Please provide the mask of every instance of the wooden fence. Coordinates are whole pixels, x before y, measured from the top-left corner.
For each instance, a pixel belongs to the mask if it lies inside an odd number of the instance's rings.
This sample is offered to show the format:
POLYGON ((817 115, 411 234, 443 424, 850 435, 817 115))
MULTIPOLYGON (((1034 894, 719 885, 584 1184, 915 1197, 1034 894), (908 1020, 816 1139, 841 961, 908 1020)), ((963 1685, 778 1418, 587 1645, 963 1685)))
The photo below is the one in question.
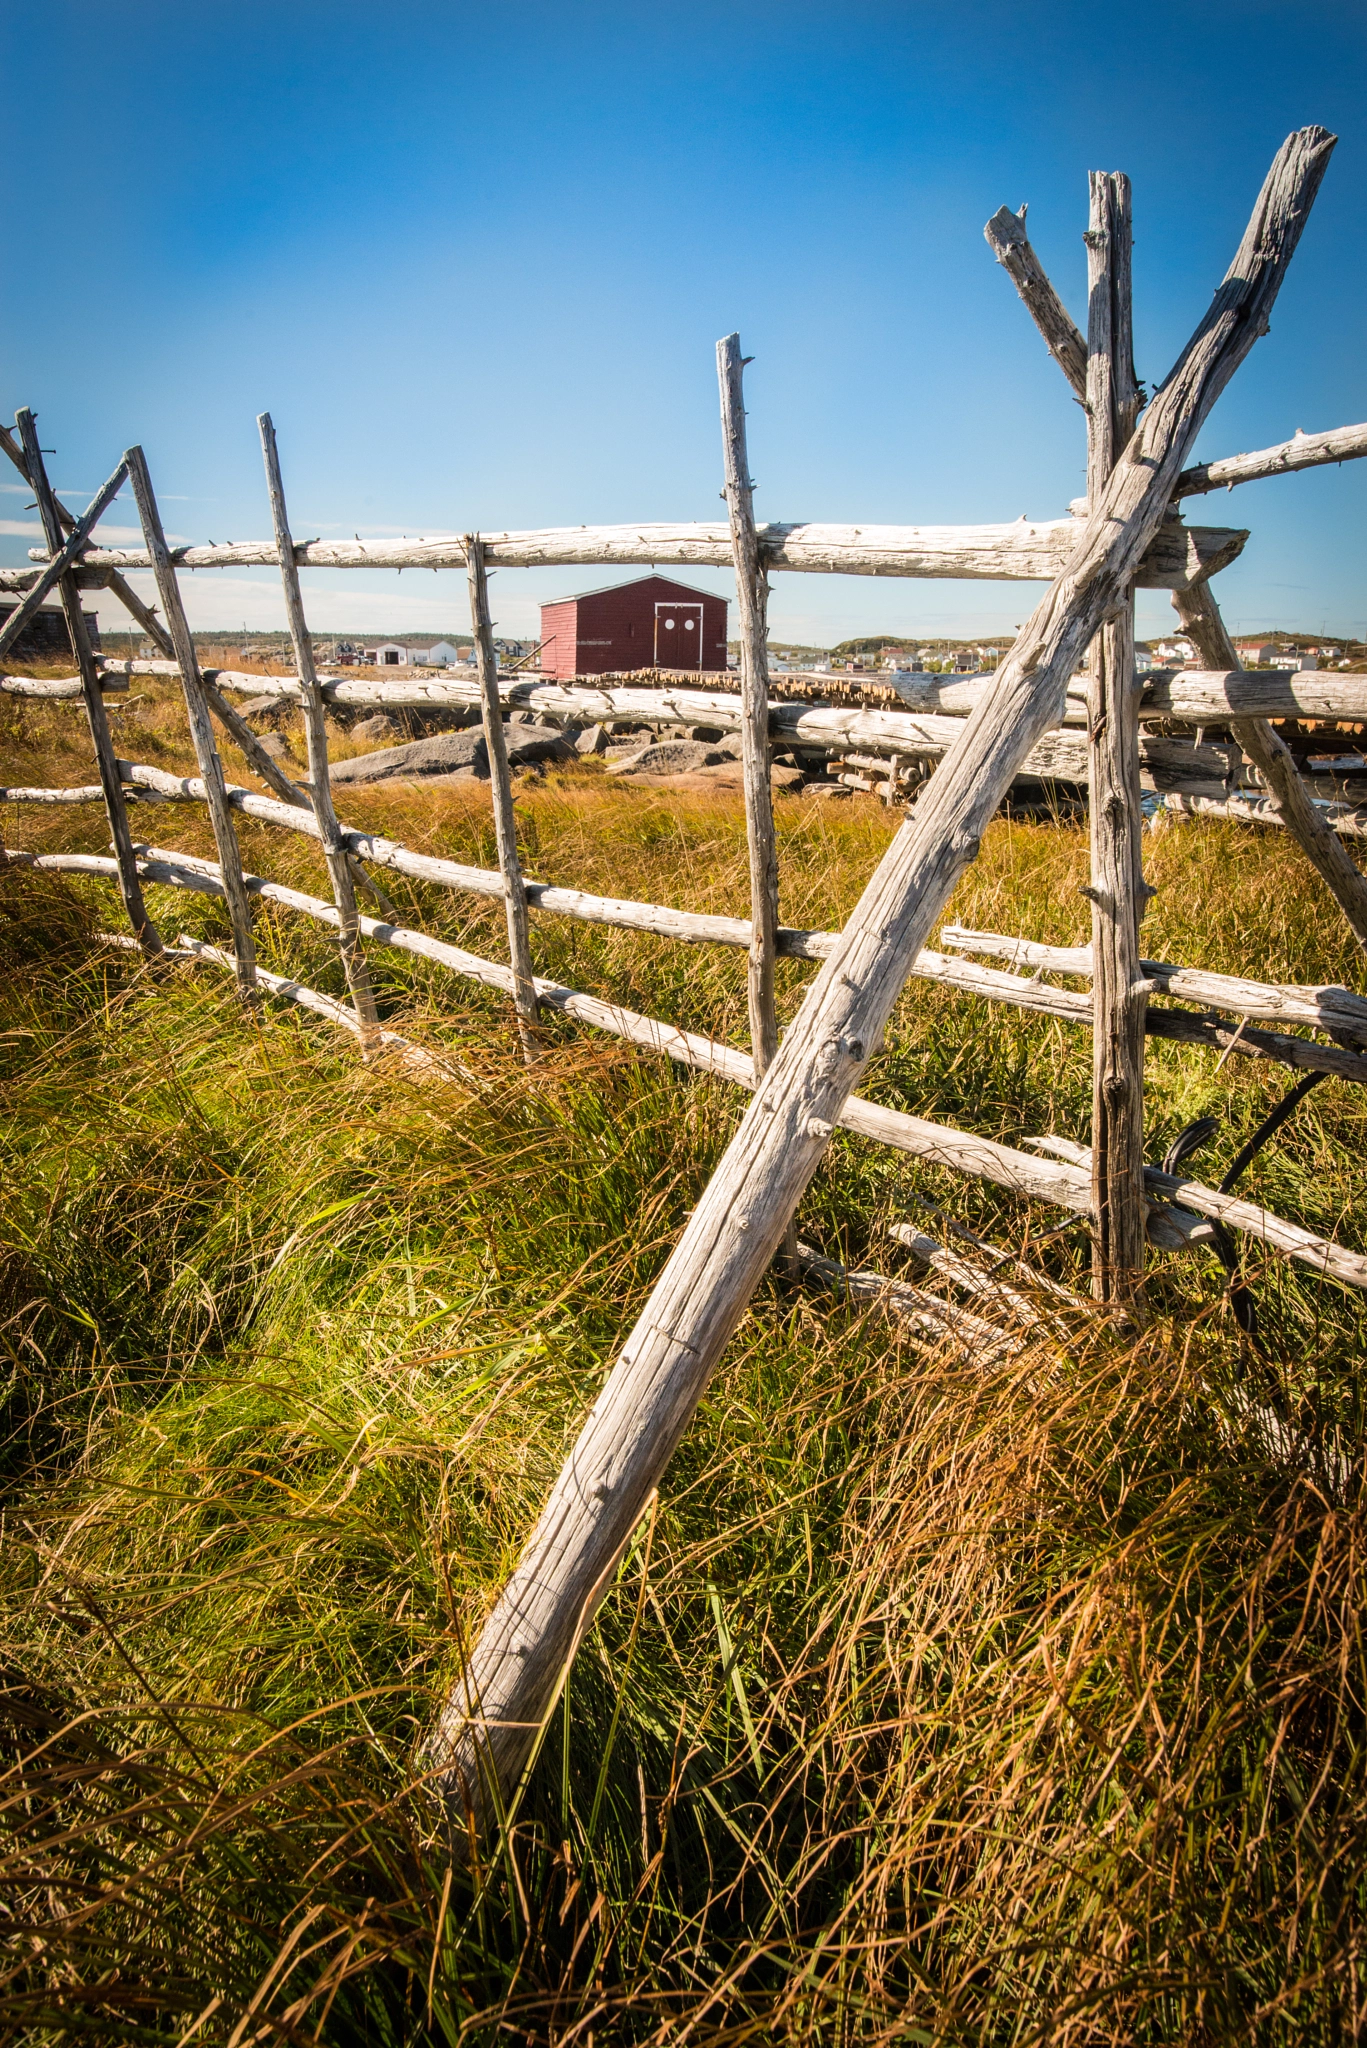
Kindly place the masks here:
MULTIPOLYGON (((91 509, 77 520, 51 493, 30 412, 0 442, 36 496, 48 541, 34 568, 0 574, 26 600, 0 635, 0 658, 25 614, 55 587, 66 610, 79 673, 54 683, 0 676, 0 690, 84 701, 100 779, 79 789, 0 789, 0 801, 106 806, 111 855, 8 853, 12 865, 109 877, 119 888, 132 934, 115 942, 222 966, 251 1001, 264 989, 298 1001, 377 1050, 441 1065, 379 1022, 365 952, 390 946, 509 995, 527 1059, 540 1057, 537 1016, 551 1011, 747 1089, 753 1100, 627 1342, 431 1737, 427 1762, 454 1818, 506 1810, 578 1641, 760 1275, 779 1247, 821 1272, 792 1236, 792 1214, 837 1125, 1088 1219, 1094 1238, 1094 1295, 1120 1310, 1141 1284, 1147 1247, 1227 1246, 1236 1231, 1345 1285, 1367 1287, 1367 1258, 1143 1155, 1143 1040, 1164 1037, 1318 1076, 1367 1081, 1367 999, 1346 989, 1288 987, 1142 957, 1144 792, 1180 808, 1274 824, 1294 835, 1367 948, 1367 884, 1341 841, 1367 832, 1367 761, 1339 757, 1317 774, 1273 726, 1367 723, 1367 674, 1243 672, 1208 585, 1245 544, 1246 531, 1185 526, 1181 498, 1367 453, 1367 427, 1351 427, 1195 468, 1185 466, 1209 410, 1265 326, 1335 140, 1313 127, 1290 136, 1274 161, 1225 280, 1167 380, 1145 406, 1130 361, 1130 192, 1119 174, 1092 175, 1085 337, 1054 294, 1016 216, 1002 209, 986 234, 1087 414, 1088 497, 1063 520, 961 529, 756 523, 747 471, 739 337, 718 343, 727 524, 592 528, 376 543, 293 542, 270 417, 259 419, 274 537, 261 543, 168 547, 142 450, 129 449, 91 509), (549 886, 523 874, 514 828, 503 716, 518 708, 568 722, 706 725, 741 735, 751 916, 728 918, 549 886), (765 626, 769 576, 783 572, 1044 579, 1050 586, 994 676, 912 679, 896 708, 810 702, 770 691, 765 626), (867 1102, 854 1092, 908 975, 1093 1029, 1092 1145, 1041 1136, 1027 1152, 867 1102), (685 678, 547 680, 498 674, 487 609, 488 569, 550 565, 732 565, 737 577, 741 654, 738 692, 685 678), (360 705, 477 711, 487 740, 498 869, 425 856, 337 819, 326 763, 325 709, 360 705), (783 926, 768 769, 775 744, 833 754, 920 782, 915 802, 841 933, 783 926), (1087 787, 1092 837, 1092 944, 1068 949, 949 927, 936 951, 925 942, 1001 800, 1019 782, 1087 787), (462 568, 469 586, 478 680, 318 675, 297 574, 301 567, 462 568), (536 976, 531 912, 747 951, 751 1049, 746 1053, 536 976), (281 571, 297 673, 277 678, 199 667, 177 584, 178 570, 272 563, 281 571), (200 774, 184 778, 115 756, 102 699, 149 672, 180 678, 200 774), (383 869, 506 905, 507 966, 397 924, 376 876, 383 869), (258 967, 250 908, 260 898, 335 929, 350 998, 344 1004, 258 967), (327 861, 328 901, 244 872, 233 822, 237 814, 318 840, 327 861), (1166 587, 1202 668, 1135 677, 1133 590, 1166 587), (234 936, 231 953, 186 939, 167 947, 146 910, 146 882, 221 898, 234 936), (308 733, 309 785, 295 786, 230 701, 245 692, 299 703, 308 733), (80 592, 112 589, 160 650, 150 661, 99 660, 84 637, 80 592), (134 839, 129 811, 169 803, 207 806, 219 856, 212 862, 134 839), (98 547, 92 528, 127 477, 145 535, 142 549, 98 547), (783 955, 822 964, 781 1041, 774 1011, 774 962, 783 955), (229 785, 213 737, 216 717, 272 794, 229 785), (162 620, 125 583, 128 569, 153 571, 162 620)), ((972 1294, 972 1311, 875 1276, 844 1276, 849 1287, 891 1286, 901 1310, 993 1357, 1013 1339, 983 1312, 1004 1299, 1000 1275, 916 1232, 917 1253, 972 1294)))

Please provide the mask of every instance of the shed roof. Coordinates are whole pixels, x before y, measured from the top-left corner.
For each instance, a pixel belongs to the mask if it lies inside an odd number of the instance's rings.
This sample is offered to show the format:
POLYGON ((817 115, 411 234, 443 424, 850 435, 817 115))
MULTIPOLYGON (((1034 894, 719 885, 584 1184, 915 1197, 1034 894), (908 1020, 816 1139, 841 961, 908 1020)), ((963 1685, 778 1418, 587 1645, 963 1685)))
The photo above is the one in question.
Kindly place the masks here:
POLYGON ((599 595, 628 589, 652 582, 667 583, 676 588, 686 590, 700 598, 712 598, 724 603, 729 602, 722 594, 704 590, 681 582, 675 578, 663 576, 657 572, 645 577, 632 580, 626 583, 598 586, 588 591, 577 592, 558 599, 543 600, 543 605, 577 602, 599 595))

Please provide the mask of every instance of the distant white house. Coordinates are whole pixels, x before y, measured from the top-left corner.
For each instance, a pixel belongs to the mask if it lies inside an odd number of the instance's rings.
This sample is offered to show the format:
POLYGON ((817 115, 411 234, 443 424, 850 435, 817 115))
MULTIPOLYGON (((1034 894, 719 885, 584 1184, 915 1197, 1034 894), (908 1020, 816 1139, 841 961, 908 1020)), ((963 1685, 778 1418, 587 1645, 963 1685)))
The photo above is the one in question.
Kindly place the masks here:
POLYGON ((383 643, 374 650, 372 659, 376 665, 387 666, 409 666, 411 657, 407 648, 397 643, 383 643))
POLYGON ((459 649, 452 643, 443 639, 431 647, 423 658, 424 665, 435 667, 449 667, 461 659, 459 649))

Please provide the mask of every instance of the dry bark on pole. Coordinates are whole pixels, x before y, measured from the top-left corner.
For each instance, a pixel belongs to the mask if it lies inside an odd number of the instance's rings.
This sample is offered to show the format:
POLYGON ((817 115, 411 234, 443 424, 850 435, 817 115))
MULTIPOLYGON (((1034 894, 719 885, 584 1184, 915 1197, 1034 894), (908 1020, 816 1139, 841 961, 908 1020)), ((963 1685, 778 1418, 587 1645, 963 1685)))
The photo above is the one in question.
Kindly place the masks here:
POLYGON ((1049 349, 1083 405, 1088 404, 1088 353, 1087 344, 1059 299, 1026 234, 1024 205, 1017 215, 1003 205, 985 226, 984 233, 999 262, 1006 270, 1049 349))
POLYGON ((349 990, 359 1023, 363 1051, 369 1051, 379 1021, 361 942, 352 874, 332 800, 324 710, 294 555, 273 424, 268 412, 257 417, 290 632, 302 694, 312 806, 339 916, 339 945, 349 990))
POLYGON ((741 650, 742 754, 750 882, 751 918, 748 983, 750 1033, 756 1073, 762 1076, 774 1058, 778 1043, 775 998, 776 931, 778 923, 778 866, 769 769, 767 617, 768 579, 759 555, 753 508, 753 487, 749 472, 743 396, 743 359, 735 332, 716 344, 725 470, 725 490, 733 540, 741 650))
POLYGON ((603 1386, 514 1572, 488 1617, 428 1744, 427 1765, 460 1837, 468 1810, 482 1822, 518 1781, 583 1630, 589 1625, 635 1526, 694 1412, 712 1372, 824 1151, 842 1107, 879 1042, 903 982, 1029 746, 1062 712, 1067 680, 1103 623, 1123 601, 1203 420, 1265 326, 1335 140, 1317 126, 1292 135, 1275 158, 1239 248, 1214 300, 1082 525, 1073 557, 1023 628, 984 700, 891 844, 794 1021, 603 1386))
MULTIPOLYGON (((1231 720, 1231 730, 1261 774, 1279 814, 1340 905, 1360 945, 1367 951, 1367 880, 1305 788, 1290 749, 1266 720, 1231 720)), ((1172 595, 1180 620, 1202 660, 1211 669, 1236 669, 1241 665, 1209 586, 1202 584, 1172 595)))
MULTIPOLYGON (((764 522, 757 527, 762 556, 769 570, 907 577, 1051 580, 1065 568, 1078 536, 1074 518, 1034 521, 1023 517, 1013 522, 970 527, 764 522)), ((734 567, 729 523, 651 523, 484 534, 486 568, 633 565, 734 567)), ((1246 530, 1187 526, 1171 517, 1157 530, 1135 574, 1140 587, 1172 588, 1229 564, 1248 538, 1246 530)), ((298 567, 439 569, 463 566, 464 556, 458 539, 417 537, 390 541, 308 541, 295 546, 298 567)), ((274 542, 179 544, 171 553, 176 568, 196 569, 277 564, 274 542)), ((95 573, 151 566, 145 548, 95 548, 82 557, 86 569, 95 573)), ((0 570, 0 587, 15 587, 5 580, 30 574, 0 570)), ((46 560, 45 551, 35 550, 30 559, 46 560)))
POLYGON ((496 845, 503 882, 515 1006, 524 1056, 530 1066, 538 1056, 537 1005, 530 945, 527 901, 518 852, 511 780, 499 694, 496 651, 493 642, 486 570, 479 536, 466 535, 464 544, 485 738, 490 774, 496 845))
MULTIPOLYGON (((1103 625, 1093 645, 1088 711, 1093 979, 1094 983, 1092 1164, 1094 1191, 1093 1291, 1099 1300, 1125 1300, 1142 1283, 1145 1239, 1143 1107, 1145 997, 1139 963, 1139 925, 1144 905, 1138 711, 1132 591, 1127 591, 1116 614, 1103 625)), ((1123 173, 1090 175, 1088 361, 1088 498, 1094 505, 1134 429, 1141 398, 1132 363, 1131 255, 1132 241, 1130 185, 1123 173)))
MULTIPOLYGON (((118 868, 120 890, 130 925, 144 952, 152 956, 162 951, 162 940, 146 909, 138 873, 124 795, 102 695, 98 671, 74 574, 67 570, 57 581, 69 635, 81 678, 81 688, 118 868)), ((57 503, 48 480, 32 412, 26 408, 15 415, 22 442, 23 472, 34 492, 49 548, 56 554, 62 546, 62 528, 57 503)))
POLYGON ((124 454, 147 549, 178 662, 188 718, 223 873, 226 898, 234 943, 235 971, 240 990, 247 995, 255 989, 255 953, 247 894, 243 885, 240 853, 225 788, 225 780, 194 648, 142 447, 136 445, 124 454))
POLYGON ((1298 431, 1291 441, 1269 448, 1194 466, 1178 477, 1174 498, 1197 495, 1249 481, 1367 456, 1367 424, 1357 424, 1311 435, 1298 431))

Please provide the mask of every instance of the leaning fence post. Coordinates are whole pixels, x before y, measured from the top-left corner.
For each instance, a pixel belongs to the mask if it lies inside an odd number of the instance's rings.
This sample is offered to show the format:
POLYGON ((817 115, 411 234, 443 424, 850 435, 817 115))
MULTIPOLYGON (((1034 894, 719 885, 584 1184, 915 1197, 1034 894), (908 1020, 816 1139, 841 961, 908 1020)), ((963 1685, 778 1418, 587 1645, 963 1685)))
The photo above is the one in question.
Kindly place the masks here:
POLYGON ((794 1020, 599 1392, 515 1569, 488 1615, 424 1751, 459 1840, 469 1812, 482 1823, 515 1788, 583 1633, 590 1626, 626 1545, 703 1395, 708 1379, 825 1151, 837 1118, 881 1038, 901 986, 1023 759, 1063 713, 1068 679, 1107 618, 1125 601, 1142 554, 1160 527, 1176 479, 1215 400, 1264 330, 1335 138, 1315 126, 1290 136, 1269 171, 1248 228, 1208 311, 1081 524, 1071 556, 1028 621, 907 821, 895 835, 794 1020))
POLYGON ((536 1034, 537 1006, 531 956, 527 902, 518 852, 510 772, 498 689, 497 656, 494 648, 482 543, 476 534, 464 536, 472 622, 480 686, 484 733, 491 781, 492 803, 498 859, 503 881, 516 1014, 525 1058, 530 1065, 539 1055, 536 1034))
POLYGON ((339 944, 349 990, 358 1019, 363 1053, 372 1049, 379 1021, 360 937, 353 878, 332 799, 324 709, 306 619, 279 464, 275 433, 270 415, 263 412, 258 419, 287 614, 303 703, 312 804, 340 921, 339 944))
POLYGON ((240 854, 226 793, 225 780, 190 632, 143 451, 136 445, 124 454, 145 539, 181 678, 188 718, 214 833, 233 935, 237 981, 244 992, 256 989, 255 955, 247 893, 244 887, 240 854))
MULTIPOLYGON (((146 909, 137 868, 127 810, 94 655, 87 630, 75 572, 62 574, 58 586, 72 647, 80 673, 83 696, 118 869, 120 890, 132 929, 147 955, 162 953, 162 940, 146 909)), ((56 500, 48 480, 32 412, 26 407, 16 415, 25 457, 25 473, 34 492, 49 552, 57 556, 63 545, 62 527, 56 500)))
MULTIPOLYGON (((1267 719, 1230 719, 1230 730, 1260 773, 1278 814, 1337 900, 1360 945, 1367 951, 1367 881, 1305 786, 1290 749, 1267 719)), ((1242 667, 1208 582, 1172 592, 1172 602, 1205 667, 1229 671, 1242 667)))
POLYGON ((776 934, 778 922, 778 872, 769 765, 767 618, 767 575, 760 560, 748 463, 742 384, 744 363, 737 332, 716 343, 725 469, 725 486, 735 563, 741 653, 742 757, 750 877, 751 923, 748 982, 750 1028, 756 1076, 762 1076, 774 1058, 778 1042, 775 999, 776 934))
MULTIPOLYGON (((1125 1299, 1142 1281, 1145 1242, 1144 1155, 1144 998, 1138 931, 1145 899, 1132 589, 1094 640, 1088 706, 1093 986, 1094 1009, 1092 1166, 1095 1213, 1093 1291, 1100 1300, 1125 1299)), ((1132 361, 1130 185, 1123 173, 1090 176, 1090 221, 1087 235, 1089 296, 1087 375, 1089 507, 1099 503, 1108 477, 1133 431, 1141 400, 1132 361)))

